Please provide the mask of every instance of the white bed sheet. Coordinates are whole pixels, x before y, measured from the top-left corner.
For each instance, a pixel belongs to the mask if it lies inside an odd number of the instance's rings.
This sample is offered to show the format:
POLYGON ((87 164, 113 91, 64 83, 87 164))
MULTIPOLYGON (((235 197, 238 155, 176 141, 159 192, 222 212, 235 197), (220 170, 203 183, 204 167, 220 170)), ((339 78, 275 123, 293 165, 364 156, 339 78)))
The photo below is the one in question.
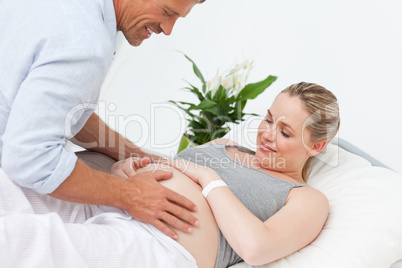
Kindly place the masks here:
MULTIPOLYGON (((267 268, 320 268, 324 267, 345 268, 402 268, 402 224, 402 175, 384 168, 372 167, 369 162, 334 145, 329 145, 325 153, 315 159, 309 173, 309 185, 322 191, 328 198, 330 202, 330 213, 327 223, 319 236, 312 244, 289 256, 273 263, 261 266, 267 268)), ((22 217, 31 224, 25 226, 27 234, 32 233, 35 228, 39 228, 39 233, 43 234, 40 230, 48 230, 51 225, 57 230, 58 223, 49 225, 49 221, 60 221, 54 214, 40 215, 32 215, 29 207, 22 206, 12 213, 4 211, 4 205, 15 206, 14 200, 8 198, 6 204, 4 200, 0 204, 0 212, 5 217, 22 217)), ((82 252, 75 252, 69 260, 61 259, 71 267, 85 267, 81 256, 88 247, 81 244, 82 252)), ((61 247, 48 242, 54 242, 52 239, 46 242, 49 247, 47 252, 56 252, 55 255, 65 256, 65 252, 72 249, 69 243, 61 247)), ((23 229, 25 225, 18 219, 19 224, 5 226, 4 222, 0 222, 0 229, 11 228, 18 230, 23 229)), ((11 195, 17 190, 10 187, 0 187, 4 194, 11 195)), ((113 236, 110 241, 114 250, 121 240, 113 236)), ((6 237, 1 237, 0 246, 10 248, 6 237)), ((0 264, 9 259, 10 254, 0 254, 0 264)), ((23 242, 28 246, 33 241, 28 234, 23 242)), ((250 268, 246 263, 234 265, 233 268, 250 268)), ((31 259, 36 261, 35 256, 31 259)), ((149 267, 144 264, 142 267, 149 267)), ((25 256, 30 256, 25 252, 25 256)))
POLYGON ((132 219, 123 211, 116 208, 92 206, 72 203, 53 199, 48 196, 39 195, 31 190, 22 188, 14 184, 0 168, 0 267, 8 268, 43 267, 49 268, 54 267, 68 268, 73 267, 95 267, 99 268, 108 267, 154 267, 185 268, 196 267, 194 258, 180 244, 163 234, 154 227, 132 219))

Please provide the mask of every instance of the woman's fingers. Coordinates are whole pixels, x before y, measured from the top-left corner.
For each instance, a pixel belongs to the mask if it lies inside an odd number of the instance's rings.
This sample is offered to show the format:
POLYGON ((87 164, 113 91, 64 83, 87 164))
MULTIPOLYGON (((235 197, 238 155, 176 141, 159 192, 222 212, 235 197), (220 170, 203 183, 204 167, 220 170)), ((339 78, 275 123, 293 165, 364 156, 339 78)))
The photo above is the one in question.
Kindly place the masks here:
POLYGON ((124 178, 128 178, 128 174, 125 171, 123 167, 123 162, 124 160, 120 161, 119 161, 112 165, 111 170, 112 171, 110 171, 112 175, 124 178))
POLYGON ((200 184, 200 180, 205 179, 205 178, 210 176, 211 169, 201 165, 199 165, 190 161, 182 159, 178 159, 174 160, 167 160, 163 162, 164 161, 160 162, 171 166, 178 170, 193 180, 195 183, 200 184))
POLYGON ((170 179, 172 176, 172 172, 170 171, 161 170, 157 170, 153 172, 152 172, 154 179, 157 181, 170 179))
POLYGON ((194 171, 193 171, 198 165, 195 164, 189 161, 181 159, 176 159, 174 160, 158 160, 153 163, 157 163, 156 164, 168 165, 180 171, 188 176, 193 177, 192 174, 193 176, 194 171))
POLYGON ((132 161, 132 166, 135 170, 145 166, 150 162, 150 159, 147 157, 139 158, 135 157, 131 157, 132 161))
POLYGON ((131 157, 117 162, 112 166, 111 173, 112 174, 116 176, 123 177, 123 178, 132 177, 136 175, 137 174, 136 170, 145 166, 149 163, 149 159, 148 157, 140 158, 135 157, 131 157))

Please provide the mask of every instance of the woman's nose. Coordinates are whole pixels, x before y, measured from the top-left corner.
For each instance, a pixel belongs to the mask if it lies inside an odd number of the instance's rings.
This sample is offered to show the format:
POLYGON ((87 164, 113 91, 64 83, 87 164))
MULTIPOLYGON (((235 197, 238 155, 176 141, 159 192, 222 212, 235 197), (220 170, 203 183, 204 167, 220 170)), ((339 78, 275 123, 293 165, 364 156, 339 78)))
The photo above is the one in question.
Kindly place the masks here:
POLYGON ((273 142, 275 141, 276 133, 276 128, 272 126, 270 126, 266 128, 262 135, 263 135, 263 138, 268 141, 273 142))

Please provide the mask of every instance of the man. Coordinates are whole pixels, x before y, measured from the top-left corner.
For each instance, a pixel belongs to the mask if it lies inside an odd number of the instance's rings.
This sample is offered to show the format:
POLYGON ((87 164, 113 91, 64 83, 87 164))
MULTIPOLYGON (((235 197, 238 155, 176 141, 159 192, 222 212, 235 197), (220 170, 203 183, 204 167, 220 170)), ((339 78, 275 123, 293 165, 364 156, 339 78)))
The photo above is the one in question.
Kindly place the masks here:
POLYGON ((117 160, 129 157, 134 154, 140 157, 149 156, 127 140, 107 127, 93 111, 98 100, 100 88, 114 55, 116 31, 122 31, 130 45, 137 46, 154 33, 170 34, 177 19, 186 16, 199 0, 43 0, 36 1, 11 0, 1 0, 0 5, 0 27, 2 31, 0 42, 0 151, 1 167, 10 178, 20 185, 63 200, 89 204, 104 205, 122 208, 135 218, 153 225, 172 238, 178 238, 176 233, 167 224, 186 232, 192 226, 198 225, 198 220, 189 212, 197 209, 190 200, 161 186, 157 181, 171 178, 171 174, 166 172, 135 174, 135 167, 143 166, 149 161, 145 158, 134 160, 130 171, 126 172, 127 178, 121 178, 92 169, 77 159, 76 155, 64 149, 66 138, 86 148, 105 154, 117 160))

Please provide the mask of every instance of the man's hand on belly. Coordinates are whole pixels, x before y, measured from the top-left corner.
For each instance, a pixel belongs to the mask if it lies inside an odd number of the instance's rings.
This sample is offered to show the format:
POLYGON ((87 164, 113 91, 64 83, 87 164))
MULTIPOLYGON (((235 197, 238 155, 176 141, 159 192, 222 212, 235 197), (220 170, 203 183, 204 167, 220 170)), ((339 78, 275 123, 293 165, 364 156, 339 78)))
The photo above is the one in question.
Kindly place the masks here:
POLYGON ((191 226, 197 226, 198 221, 196 217, 191 214, 190 211, 195 212, 197 209, 193 202, 181 195, 163 186, 157 181, 169 179, 173 176, 171 172, 158 170, 154 172, 147 171, 128 178, 128 183, 121 193, 122 200, 125 204, 123 208, 131 215, 138 220, 151 224, 170 237, 174 239, 178 238, 177 233, 167 226, 169 225, 187 233, 191 232, 191 226))

